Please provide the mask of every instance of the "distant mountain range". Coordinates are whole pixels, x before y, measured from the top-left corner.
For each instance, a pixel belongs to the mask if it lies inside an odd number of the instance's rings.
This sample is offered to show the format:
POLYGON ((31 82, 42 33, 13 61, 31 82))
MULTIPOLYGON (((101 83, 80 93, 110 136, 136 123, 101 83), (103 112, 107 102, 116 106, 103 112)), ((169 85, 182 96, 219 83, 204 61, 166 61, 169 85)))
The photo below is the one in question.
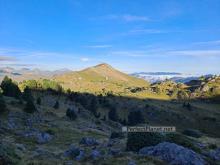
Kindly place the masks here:
MULTIPOLYGON (((52 71, 43 70, 39 69, 33 69, 25 68, 17 69, 10 67, 0 67, 0 82, 6 75, 19 82, 24 80, 35 79, 43 78, 50 79, 54 78, 59 80, 62 79, 66 80, 67 77, 71 79, 73 79, 77 76, 77 81, 73 84, 77 84, 79 81, 83 81, 79 79, 86 79, 86 81, 89 77, 89 81, 96 82, 97 79, 104 80, 110 79, 108 82, 112 80, 117 84, 116 80, 122 81, 122 80, 127 83, 132 84, 133 81, 134 83, 134 78, 132 80, 131 77, 134 77, 139 79, 137 80, 143 79, 151 83, 161 82, 165 80, 171 80, 178 83, 186 83, 192 80, 197 80, 202 76, 200 75, 184 74, 176 72, 138 72, 127 75, 111 67, 110 65, 106 64, 99 64, 99 65, 85 69, 81 71, 72 71, 68 69, 63 69, 52 71), (89 76, 93 74, 93 77, 89 76), (88 76, 84 77, 86 76, 84 75, 90 75, 88 76)), ((209 77, 213 75, 211 75, 205 75, 205 77, 209 77)))
POLYGON ((71 71, 67 69, 62 69, 53 71, 49 71, 37 69, 33 69, 25 68, 17 69, 9 67, 1 67, 0 70, 0 82, 6 75, 17 81, 20 81, 32 79, 46 78, 50 78, 54 76, 54 75, 58 75, 63 74, 71 71))
POLYGON ((179 82, 184 83, 188 82, 192 80, 198 80, 201 75, 181 74, 183 73, 173 72, 135 72, 137 73, 133 73, 129 75, 144 79, 152 83, 159 82, 169 79, 167 80, 171 80, 175 82, 179 82))

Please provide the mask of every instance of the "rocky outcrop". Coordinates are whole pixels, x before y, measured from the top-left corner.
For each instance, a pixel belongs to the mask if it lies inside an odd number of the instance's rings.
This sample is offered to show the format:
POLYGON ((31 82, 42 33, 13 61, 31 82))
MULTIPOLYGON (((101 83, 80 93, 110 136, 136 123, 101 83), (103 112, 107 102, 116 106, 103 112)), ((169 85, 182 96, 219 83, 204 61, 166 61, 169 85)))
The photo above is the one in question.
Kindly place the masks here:
POLYGON ((64 156, 67 157, 71 157, 71 158, 79 161, 83 159, 85 156, 84 150, 83 150, 80 148, 72 144, 73 145, 70 145, 69 149, 64 152, 64 156))
POLYGON ((27 138, 34 138, 38 144, 43 144, 48 142, 52 140, 53 138, 53 136, 48 133, 44 132, 41 132, 35 129, 32 129, 32 130, 22 133, 22 137, 23 136, 27 138))
POLYGON ((90 157, 95 160, 96 159, 100 158, 101 156, 101 154, 99 150, 95 149, 91 151, 90 157))
POLYGON ((40 144, 43 144, 48 142, 52 140, 52 135, 48 134, 49 133, 41 132, 43 133, 38 133, 36 137, 37 138, 37 142, 40 144))
POLYGON ((82 144, 88 146, 92 146, 99 145, 99 143, 95 138, 89 137, 83 137, 80 142, 80 144, 82 144))
POLYGON ((219 148, 215 150, 210 152, 208 155, 208 156, 214 160, 219 161, 220 161, 220 148, 219 148))
POLYGON ((145 147, 139 150, 139 154, 141 155, 148 156, 153 156, 165 161, 172 165, 203 165, 208 164, 203 160, 202 156, 189 149, 176 144, 174 143, 164 142, 152 147, 145 147))

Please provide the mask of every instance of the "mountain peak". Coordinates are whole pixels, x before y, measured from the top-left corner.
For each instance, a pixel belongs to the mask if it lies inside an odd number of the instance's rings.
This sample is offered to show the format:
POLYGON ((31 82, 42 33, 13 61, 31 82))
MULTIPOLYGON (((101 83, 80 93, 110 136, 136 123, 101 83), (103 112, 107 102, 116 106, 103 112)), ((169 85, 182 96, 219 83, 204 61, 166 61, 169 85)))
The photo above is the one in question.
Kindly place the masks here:
POLYGON ((96 68, 111 68, 113 67, 106 63, 103 63, 99 64, 93 67, 96 68))

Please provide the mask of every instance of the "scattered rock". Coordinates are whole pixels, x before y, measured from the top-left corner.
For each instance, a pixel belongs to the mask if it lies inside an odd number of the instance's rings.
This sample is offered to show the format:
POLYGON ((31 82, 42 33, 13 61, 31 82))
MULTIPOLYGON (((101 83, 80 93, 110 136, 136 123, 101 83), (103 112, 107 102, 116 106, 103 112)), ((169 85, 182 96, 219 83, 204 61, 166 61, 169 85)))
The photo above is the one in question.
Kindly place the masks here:
POLYGON ((42 133, 38 133, 37 136, 37 141, 39 144, 43 144, 48 142, 52 140, 52 135, 49 134, 44 132, 42 133))
POLYGON ((83 159, 84 159, 85 155, 84 151, 82 150, 80 150, 79 155, 74 158, 78 161, 79 161, 83 159))
POLYGON ((80 142, 80 144, 82 144, 88 146, 92 146, 99 145, 99 143, 95 138, 89 137, 83 137, 80 142))
POLYGON ((218 160, 219 162, 220 158, 220 148, 219 148, 215 150, 210 152, 208 155, 208 156, 214 160, 218 160))
POLYGON ((145 147, 139 150, 139 154, 141 155, 145 155, 158 157, 158 158, 168 162, 169 163, 173 165, 175 164, 182 165, 205 165, 206 163, 200 155, 189 149, 176 144, 174 143, 164 142, 152 147, 145 147))
POLYGON ((79 156, 80 150, 80 148, 75 146, 75 145, 72 144, 72 146, 71 144, 68 150, 64 152, 64 156, 69 157, 75 158, 78 154, 79 156))
POLYGON ((72 144, 67 151, 64 152, 64 156, 69 157, 73 158, 71 159, 76 159, 78 161, 82 160, 85 156, 85 154, 83 150, 78 147, 76 147, 76 146, 72 144))
POLYGON ((109 140, 106 145, 108 147, 112 147, 116 142, 116 140, 114 139, 109 139, 109 140))
POLYGON ((27 150, 26 149, 24 145, 25 144, 16 144, 17 149, 23 151, 23 152, 27 150))
POLYGON ((30 137, 36 139, 37 143, 42 144, 46 143, 52 140, 53 136, 48 133, 44 132, 41 132, 35 129, 28 131, 23 133, 22 135, 25 137, 30 137))
POLYGON ((91 155, 90 155, 92 159, 97 159, 101 157, 101 155, 100 151, 99 151, 95 149, 96 150, 92 150, 91 155))
POLYGON ((128 164, 129 165, 136 165, 135 161, 131 160, 130 160, 128 164))
POLYGON ((109 154, 110 154, 114 156, 121 154, 121 150, 119 149, 112 148, 109 150, 109 154))
POLYGON ((73 162, 71 161, 68 161, 64 162, 64 165, 73 165, 73 162))

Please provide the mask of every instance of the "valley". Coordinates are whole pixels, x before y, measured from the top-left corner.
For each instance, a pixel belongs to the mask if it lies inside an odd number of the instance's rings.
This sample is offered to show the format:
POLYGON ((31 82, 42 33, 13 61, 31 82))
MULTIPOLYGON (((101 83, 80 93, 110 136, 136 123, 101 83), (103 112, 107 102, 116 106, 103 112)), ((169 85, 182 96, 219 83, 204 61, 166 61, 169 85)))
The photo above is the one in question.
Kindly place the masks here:
MULTIPOLYGON (((174 148, 183 147, 183 151, 193 155, 195 160, 186 157, 187 161, 191 162, 195 161, 204 164, 219 164, 218 159, 218 149, 220 146, 220 111, 219 97, 220 77, 216 76, 207 78, 203 77, 189 82, 185 84, 181 83, 176 83, 170 80, 165 81, 152 84, 142 79, 133 77, 119 71, 107 64, 101 64, 96 66, 87 68, 81 71, 68 72, 53 76, 49 79, 39 78, 15 82, 9 78, 4 78, 1 85, 1 89, 0 138, 1 136, 0 161, 4 164, 107 164, 155 164, 155 165, 171 163, 172 161, 161 155, 162 158, 148 154, 142 156, 142 148, 150 146, 165 145, 172 147, 172 143, 178 145, 174 148), (141 133, 121 133, 122 126, 146 126, 144 125, 159 126, 176 126, 177 133, 141 133)), ((162 154, 165 147, 161 147, 157 152, 162 154)), ((177 159, 179 163, 183 160, 177 159)))

